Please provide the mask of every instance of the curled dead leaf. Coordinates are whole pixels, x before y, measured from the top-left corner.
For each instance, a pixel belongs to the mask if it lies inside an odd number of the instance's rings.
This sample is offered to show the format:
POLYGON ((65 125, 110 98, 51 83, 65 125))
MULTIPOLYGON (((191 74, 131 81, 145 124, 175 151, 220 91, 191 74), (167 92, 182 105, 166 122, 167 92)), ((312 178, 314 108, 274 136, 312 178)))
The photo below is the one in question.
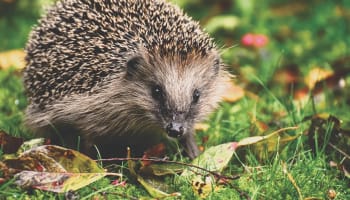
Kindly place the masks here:
POLYGON ((44 145, 35 147, 20 153, 18 157, 12 157, 3 161, 0 166, 1 170, 4 171, 5 177, 9 177, 14 175, 15 181, 16 184, 23 187, 29 187, 56 192, 66 192, 72 190, 76 190, 85 186, 107 175, 120 176, 120 174, 112 173, 108 173, 94 161, 88 157, 76 151, 53 145, 44 145))

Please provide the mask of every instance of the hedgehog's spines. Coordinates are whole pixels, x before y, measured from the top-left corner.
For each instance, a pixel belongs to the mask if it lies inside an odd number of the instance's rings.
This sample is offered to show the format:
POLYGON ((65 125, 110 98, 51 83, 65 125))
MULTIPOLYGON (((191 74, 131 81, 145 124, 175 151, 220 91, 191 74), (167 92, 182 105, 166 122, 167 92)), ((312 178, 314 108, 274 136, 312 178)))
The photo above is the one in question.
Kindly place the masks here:
POLYGON ((182 137, 181 141, 192 159, 198 154, 197 146, 193 137, 193 126, 215 108, 222 93, 223 83, 226 79, 225 70, 220 67, 219 54, 214 43, 207 34, 202 31, 198 24, 176 7, 162 0, 60 0, 49 10, 32 32, 26 48, 27 67, 24 71, 24 80, 30 103, 26 111, 26 124, 36 133, 59 133, 72 142, 72 137, 81 136, 84 151, 93 148, 93 144, 100 145, 109 144, 115 153, 115 147, 133 146, 139 148, 147 147, 149 142, 155 142, 156 135, 164 135, 165 131, 171 137, 182 137), (162 98, 156 98, 153 94, 155 86, 162 88, 162 98), (200 92, 200 99, 193 100, 195 91, 200 92), (178 124, 177 131, 173 125, 178 124))
POLYGON ((40 24, 33 30, 26 48, 27 56, 26 55, 27 66, 24 77, 30 101, 45 107, 45 105, 74 93, 89 93, 96 87, 103 85, 113 78, 122 77, 125 72, 126 56, 137 53, 140 47, 146 49, 149 55, 155 54, 164 57, 177 57, 181 60, 186 60, 192 54, 198 54, 205 57, 215 45, 208 35, 201 30, 197 22, 195 22, 178 8, 161 0, 98 0, 94 1, 82 0, 64 0, 59 2, 47 12, 47 16, 40 20, 40 24))

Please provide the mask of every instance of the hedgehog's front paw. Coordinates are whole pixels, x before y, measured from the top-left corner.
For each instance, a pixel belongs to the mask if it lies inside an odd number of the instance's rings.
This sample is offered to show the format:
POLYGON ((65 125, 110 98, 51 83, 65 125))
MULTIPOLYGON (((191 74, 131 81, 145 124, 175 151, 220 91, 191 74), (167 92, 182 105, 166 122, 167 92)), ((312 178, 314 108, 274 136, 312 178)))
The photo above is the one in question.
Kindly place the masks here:
POLYGON ((200 152, 196 143, 195 140, 193 133, 187 133, 181 138, 180 142, 182 146, 183 146, 185 151, 188 156, 192 159, 196 158, 199 154, 200 152))

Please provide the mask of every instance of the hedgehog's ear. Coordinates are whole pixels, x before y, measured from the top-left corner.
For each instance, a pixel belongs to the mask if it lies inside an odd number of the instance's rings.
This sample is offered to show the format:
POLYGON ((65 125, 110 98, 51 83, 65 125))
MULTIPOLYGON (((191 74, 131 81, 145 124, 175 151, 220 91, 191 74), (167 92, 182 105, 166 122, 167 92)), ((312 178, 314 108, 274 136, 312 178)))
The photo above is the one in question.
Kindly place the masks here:
POLYGON ((213 66, 215 75, 218 75, 221 65, 220 67, 220 59, 218 58, 217 57, 214 61, 214 65, 213 66))
POLYGON ((128 60, 126 64, 127 70, 126 76, 127 78, 131 78, 138 72, 140 67, 142 67, 145 63, 144 59, 140 56, 136 56, 132 57, 128 60))

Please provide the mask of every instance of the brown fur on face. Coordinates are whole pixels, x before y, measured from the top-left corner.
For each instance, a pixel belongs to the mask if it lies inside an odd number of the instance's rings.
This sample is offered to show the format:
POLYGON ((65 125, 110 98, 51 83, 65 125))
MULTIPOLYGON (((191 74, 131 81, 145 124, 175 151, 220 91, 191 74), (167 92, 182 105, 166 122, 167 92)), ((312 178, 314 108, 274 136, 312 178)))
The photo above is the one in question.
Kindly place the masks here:
POLYGON ((179 120, 184 126, 186 134, 193 134, 193 123, 203 120, 216 106, 223 91, 224 83, 227 79, 226 73, 217 62, 218 56, 216 51, 206 57, 190 57, 186 60, 174 60, 174 58, 163 58, 148 56, 152 54, 142 52, 138 55, 143 61, 132 74, 127 74, 122 78, 113 80, 92 95, 84 95, 78 94, 69 96, 42 110, 34 106, 28 107, 27 112, 27 124, 37 132, 48 131, 52 125, 61 132, 60 127, 71 126, 73 130, 78 132, 69 134, 80 134, 84 143, 84 149, 91 149, 93 144, 99 144, 103 147, 108 138, 113 141, 115 146, 128 143, 140 149, 144 149, 159 141, 159 134, 164 134, 166 125, 171 121, 174 112, 183 112, 185 117, 179 120), (152 88, 155 84, 164 88, 165 97, 164 102, 159 102, 152 97, 152 88), (196 89, 200 91, 201 95, 197 103, 193 105, 193 93, 196 89), (147 140, 152 141, 148 145, 147 140), (132 142, 130 138, 135 138, 132 142))

